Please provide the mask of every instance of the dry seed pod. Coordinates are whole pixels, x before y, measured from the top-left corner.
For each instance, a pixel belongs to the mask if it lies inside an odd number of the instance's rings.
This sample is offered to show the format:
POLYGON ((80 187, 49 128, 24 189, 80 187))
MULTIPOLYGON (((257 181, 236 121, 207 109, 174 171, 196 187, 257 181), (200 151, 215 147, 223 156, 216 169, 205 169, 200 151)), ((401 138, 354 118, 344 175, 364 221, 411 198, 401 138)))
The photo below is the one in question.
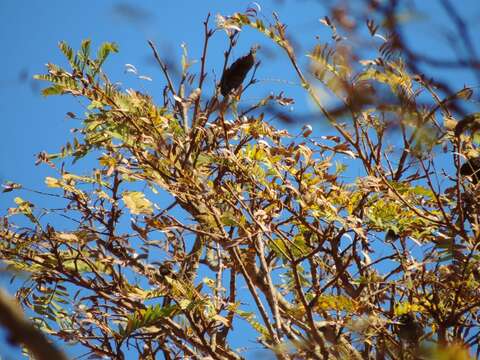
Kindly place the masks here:
POLYGON ((463 164, 460 169, 460 174, 464 176, 470 176, 474 184, 478 183, 480 179, 480 157, 478 157, 470 159, 463 164))
POLYGON ((388 229, 385 236, 385 242, 389 242, 390 243, 395 241, 399 237, 397 233, 392 229, 388 229))
POLYGON ((423 329, 421 325, 418 320, 413 313, 407 313, 400 316, 398 326, 397 324, 396 331, 400 339, 401 339, 410 343, 418 343, 420 338, 424 334, 423 329))
POLYGON ((480 129, 480 116, 478 113, 474 113, 467 116, 463 119, 459 121, 456 125, 454 132, 456 136, 460 136, 465 130, 469 130, 473 133, 474 133, 480 129))
POLYGON ((255 60, 255 55, 257 47, 252 47, 249 54, 239 58, 229 67, 225 70, 222 76, 220 83, 220 88, 222 96, 227 96, 231 91, 239 88, 242 84, 246 76, 250 70, 254 66, 255 60))

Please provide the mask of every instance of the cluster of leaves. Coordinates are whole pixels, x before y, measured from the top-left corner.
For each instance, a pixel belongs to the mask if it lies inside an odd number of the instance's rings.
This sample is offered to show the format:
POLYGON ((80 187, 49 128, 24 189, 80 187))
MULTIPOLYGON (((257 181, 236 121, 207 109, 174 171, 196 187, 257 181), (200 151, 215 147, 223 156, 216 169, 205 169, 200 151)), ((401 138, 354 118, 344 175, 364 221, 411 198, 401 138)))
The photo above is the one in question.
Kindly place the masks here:
MULTIPOLYGON (((299 79, 337 135, 314 139, 308 126, 296 137, 265 122, 262 107, 276 96, 269 96, 244 113, 236 109, 245 88, 222 100, 218 91, 209 97, 203 91, 208 40, 214 33, 205 21, 205 46, 197 85, 185 64, 179 86, 175 86, 152 44, 155 56, 167 78, 163 105, 157 105, 149 95, 119 88, 102 72, 101 65, 116 46, 108 43, 101 46, 96 59, 91 59, 89 42, 85 40, 76 56, 68 45, 60 43, 72 71, 48 63, 48 74, 37 77, 53 84, 43 94, 69 94, 88 101, 88 109, 77 131, 80 135, 56 154, 42 153, 38 161, 50 164, 58 175, 46 178, 46 186, 58 190, 65 202, 61 215, 69 220, 71 228, 61 230, 41 219, 48 212, 19 197, 0 227, 0 255, 12 270, 26 272, 29 280, 20 287, 17 296, 24 306, 34 311, 39 328, 69 343, 79 343, 98 357, 124 358, 126 351, 135 351, 141 358, 153 359, 161 352, 166 359, 208 357, 215 359, 241 359, 242 353, 230 345, 235 322, 246 320, 258 334, 258 342, 282 359, 306 358, 393 359, 416 358, 431 347, 455 344, 456 355, 479 345, 479 210, 474 201, 480 189, 459 174, 445 178, 449 185, 440 187, 434 150, 442 145, 452 152, 452 168, 460 168, 460 154, 476 151, 471 134, 458 134, 449 103, 466 95, 464 88, 443 101, 429 81, 410 73, 401 59, 380 54, 378 58, 355 64, 353 54, 337 49, 343 40, 329 18, 323 22, 333 30, 334 45, 320 44, 310 53, 312 76, 306 76, 286 35, 286 28, 277 18, 267 26, 252 9, 219 19, 219 26, 227 30, 232 47, 244 26, 251 27, 268 36, 285 51, 299 79), (89 174, 76 175, 67 171, 61 162, 70 157, 76 161, 88 155, 97 157, 98 166, 89 174), (325 109, 314 87, 325 86, 343 103, 336 111, 325 109), (364 170, 353 182, 344 183, 346 167, 334 163, 347 157, 364 170), (10 222, 10 216, 24 214, 32 226, 20 228, 10 222), (388 135, 393 123, 397 128, 401 141, 391 141, 388 135), (438 115, 454 123, 454 127, 437 123, 438 115), (429 104, 419 95, 430 94, 429 104), (374 90, 385 84, 387 90, 374 90)), ((5 190, 18 191, 19 185, 10 184, 5 190)), ((373 37, 379 28, 369 23, 373 37)))

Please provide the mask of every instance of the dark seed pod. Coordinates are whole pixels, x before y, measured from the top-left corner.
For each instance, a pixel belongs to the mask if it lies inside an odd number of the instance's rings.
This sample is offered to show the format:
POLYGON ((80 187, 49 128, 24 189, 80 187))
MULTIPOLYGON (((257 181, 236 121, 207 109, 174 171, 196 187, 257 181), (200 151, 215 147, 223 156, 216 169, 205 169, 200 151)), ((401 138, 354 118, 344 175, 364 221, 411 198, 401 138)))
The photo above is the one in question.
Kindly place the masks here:
POLYGON ((158 269, 158 274, 155 276, 158 281, 164 281, 167 276, 171 278, 176 278, 176 274, 173 272, 173 268, 171 263, 169 262, 165 262, 161 264, 158 269))
POLYGON ((480 157, 478 157, 470 159, 463 164, 460 169, 460 174, 464 176, 470 176, 473 184, 477 184, 479 182, 480 178, 480 157))
POLYGON ((386 232, 385 237, 385 242, 394 242, 397 238, 398 240, 398 235, 396 233, 393 229, 390 229, 386 232))
POLYGON ((256 47, 252 47, 249 54, 239 58, 229 67, 225 70, 222 76, 220 83, 220 91, 223 96, 227 96, 231 91, 239 88, 242 84, 246 76, 252 67, 254 66, 255 60, 256 47))
POLYGON ((162 276, 165 276, 170 275, 171 271, 171 269, 165 266, 161 266, 163 267, 160 267, 159 272, 162 276))
POLYGON ((418 321, 414 314, 410 313, 407 313, 400 316, 398 324, 396 328, 396 331, 400 339, 410 343, 418 343, 420 338, 423 334, 423 329, 421 325, 418 321))
POLYGON ((467 115, 464 119, 460 120, 456 125, 454 130, 455 136, 460 136, 464 131, 469 130, 473 133, 474 133, 480 129, 480 115, 476 114, 467 115))

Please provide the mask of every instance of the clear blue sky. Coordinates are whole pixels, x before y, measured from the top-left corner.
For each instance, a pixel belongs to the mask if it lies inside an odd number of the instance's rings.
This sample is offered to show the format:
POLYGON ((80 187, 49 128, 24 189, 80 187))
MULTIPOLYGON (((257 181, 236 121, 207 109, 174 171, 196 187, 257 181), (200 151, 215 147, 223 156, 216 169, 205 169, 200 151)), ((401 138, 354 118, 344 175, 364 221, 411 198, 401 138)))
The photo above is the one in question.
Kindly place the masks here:
MULTIPOLYGON (((91 38, 94 47, 105 41, 116 41, 120 47, 120 53, 111 57, 107 65, 107 70, 112 80, 121 82, 139 90, 160 93, 163 83, 159 70, 151 60, 151 54, 146 42, 149 38, 156 42, 162 56, 179 59, 181 52, 180 43, 185 42, 188 46, 190 57, 199 59, 202 43, 202 23, 208 12, 226 14, 244 10, 251 2, 247 1, 203 0, 166 0, 124 1, 102 0, 67 1, 63 0, 38 1, 32 0, 0 0, 0 31, 1 45, 0 68, 2 72, 0 79, 0 183, 9 180, 21 183, 30 188, 43 189, 43 178, 50 174, 46 166, 34 167, 34 155, 40 151, 57 152, 69 135, 69 129, 76 125, 64 115, 69 111, 82 113, 82 109, 74 99, 65 97, 55 97, 43 98, 38 91, 45 85, 32 80, 32 75, 45 72, 44 64, 48 62, 65 64, 57 46, 58 41, 65 40, 76 49, 82 39, 91 38), (124 74, 124 67, 126 63, 134 64, 141 74, 152 77, 155 81, 151 83, 135 79, 131 74, 124 74)), ((325 41, 329 40, 328 31, 317 21, 326 14, 319 1, 302 1, 296 0, 276 1, 258 1, 262 7, 262 13, 269 18, 272 11, 276 11, 305 52, 311 44, 315 43, 315 35, 325 36, 325 41)), ((252 103, 264 92, 284 90, 287 96, 296 97, 297 103, 293 112, 301 114, 311 111, 293 74, 284 62, 272 60, 271 56, 280 54, 271 45, 263 48, 259 55, 264 64, 257 73, 260 81, 258 93, 250 94, 252 103)), ((445 15, 438 5, 438 0, 425 0, 417 2, 422 10, 421 16, 408 33, 408 39, 418 48, 437 56, 454 53, 450 47, 440 45, 442 34, 437 32, 439 24, 445 21, 445 15)), ((480 51, 478 20, 480 16, 479 0, 462 0, 461 12, 470 24, 478 24, 474 27, 477 50, 480 51)), ((226 37, 219 33, 211 42, 209 67, 216 70, 217 77, 222 65, 226 37)), ((248 50, 253 43, 263 43, 264 39, 251 31, 246 31, 240 38, 240 44, 234 55, 239 56, 248 50)), ((477 85, 474 78, 452 72, 436 74, 459 85, 477 85)), ((13 194, 0 194, 0 212, 4 212, 7 207, 12 206, 13 194)), ((19 354, 2 346, 0 341, 0 356, 15 358, 19 354)), ((325 125, 313 123, 315 129, 323 129, 325 125)), ((0 284, 5 284, 6 277, 0 274, 0 284)))

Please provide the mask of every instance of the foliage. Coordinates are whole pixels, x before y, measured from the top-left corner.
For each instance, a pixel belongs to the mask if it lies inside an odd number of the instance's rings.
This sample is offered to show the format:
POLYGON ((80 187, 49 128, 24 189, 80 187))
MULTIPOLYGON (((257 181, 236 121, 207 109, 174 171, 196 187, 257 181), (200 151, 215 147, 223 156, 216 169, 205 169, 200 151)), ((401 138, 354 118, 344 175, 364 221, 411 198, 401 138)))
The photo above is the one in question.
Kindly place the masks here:
MULTIPOLYGON (((101 67, 109 55, 118 51, 116 44, 104 43, 92 59, 89 41, 83 41, 77 54, 63 41, 59 45, 71 69, 48 63, 48 73, 36 77, 50 83, 43 95, 69 94, 89 102, 85 116, 73 116, 79 123, 75 138, 56 154, 40 153, 38 162, 48 163, 57 174, 46 178, 46 185, 65 201, 61 210, 45 210, 19 196, 0 226, 0 255, 11 270, 21 272, 29 279, 18 287, 17 297, 43 331, 66 342, 81 344, 95 357, 122 358, 132 351, 145 360, 162 355, 166 359, 209 357, 215 359, 239 359, 244 355, 230 345, 238 322, 246 320, 258 337, 258 342, 282 359, 365 359, 411 359, 430 355, 436 358, 468 358, 467 352, 478 348, 480 295, 479 210, 475 201, 480 189, 469 177, 460 175, 461 156, 478 156, 472 132, 457 131, 457 120, 464 116, 452 106, 473 96, 471 88, 462 88, 444 96, 426 77, 415 74, 391 39, 385 37, 374 58, 358 62, 354 51, 342 47, 341 19, 322 21, 332 32, 333 44, 319 44, 309 53, 310 73, 301 68, 284 26, 276 16, 269 25, 252 9, 226 17, 219 16, 215 31, 205 21, 205 44, 197 83, 185 59, 180 83, 175 85, 152 43, 152 50, 167 80, 162 105, 134 89, 122 89, 108 79, 101 67), (233 46, 247 26, 271 39, 284 51, 301 83, 336 134, 316 139, 307 125, 297 137, 265 121, 269 102, 290 103, 282 94, 268 96, 251 108, 241 110, 242 95, 255 79, 225 98, 205 92, 207 42, 219 30, 225 30, 231 45, 225 56, 225 70, 233 46), (66 169, 65 159, 76 161, 89 156, 98 162, 89 174, 75 175, 66 169), (316 90, 320 85, 336 95, 341 107, 327 110, 316 90), (437 154, 442 147, 449 153, 453 175, 439 173, 437 154), (56 214, 70 220, 68 230, 45 220, 56 214), (361 169, 361 174, 349 182, 347 164, 361 169), (21 227, 12 222, 13 216, 25 216, 30 225, 21 227)), ((370 21, 368 25, 372 43, 378 42, 379 26, 370 21)), ((19 184, 7 184, 4 191, 21 191, 19 184)))

